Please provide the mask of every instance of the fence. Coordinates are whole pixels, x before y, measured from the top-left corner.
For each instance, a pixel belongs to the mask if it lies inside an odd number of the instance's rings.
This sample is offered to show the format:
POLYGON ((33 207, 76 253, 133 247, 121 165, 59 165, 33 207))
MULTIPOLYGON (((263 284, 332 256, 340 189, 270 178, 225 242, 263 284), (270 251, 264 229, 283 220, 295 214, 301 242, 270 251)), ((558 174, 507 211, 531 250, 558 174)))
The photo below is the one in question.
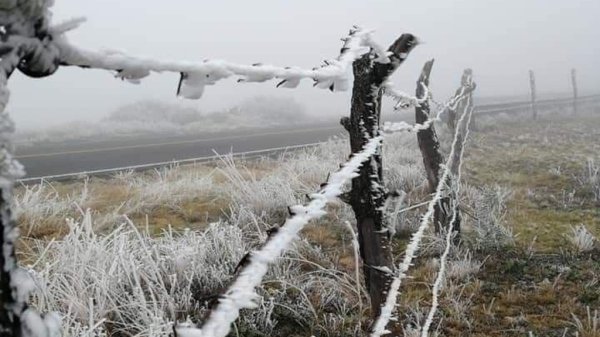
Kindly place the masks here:
MULTIPOLYGON (((379 336, 391 332, 398 291, 418 252, 424 232, 433 223, 447 230, 445 248, 432 292, 432 304, 426 323, 421 330, 422 336, 427 336, 430 324, 437 311, 437 302, 455 224, 459 218, 458 207, 461 162, 474 113, 488 114, 572 103, 575 113, 580 102, 596 101, 600 96, 578 97, 575 72, 572 71, 573 99, 537 101, 532 87, 532 102, 516 102, 488 105, 473 111, 472 94, 475 87, 470 70, 464 72, 458 92, 434 113, 429 112, 430 96, 427 86, 432 60, 417 84, 417 93, 415 97, 402 94, 392 88, 387 80, 419 42, 412 34, 403 34, 387 50, 374 42, 370 32, 356 27, 349 32, 338 57, 310 70, 293 67, 278 67, 260 64, 242 65, 216 60, 209 60, 197 63, 163 61, 129 56, 120 53, 88 51, 71 44, 64 38, 64 33, 82 22, 78 19, 54 26, 49 24, 48 1, 33 7, 16 7, 14 15, 4 14, 0 33, 3 45, 0 49, 0 140, 2 147, 2 170, 0 206, 2 226, 0 266, 0 293, 3 305, 0 309, 0 337, 17 336, 55 336, 60 333, 60 324, 53 315, 42 316, 27 306, 28 280, 17 266, 15 248, 18 233, 11 213, 12 183, 23 172, 11 155, 10 139, 7 135, 14 128, 4 111, 8 101, 7 80, 16 69, 31 77, 51 76, 60 66, 74 66, 114 71, 120 79, 136 82, 154 72, 174 72, 180 75, 176 94, 188 98, 200 98, 206 86, 233 76, 239 76, 241 82, 262 82, 274 79, 281 81, 276 86, 295 88, 303 79, 312 79, 315 86, 333 91, 347 89, 349 85, 348 69, 354 69, 353 96, 350 117, 342 120, 342 124, 349 132, 352 151, 349 160, 327 178, 318 191, 309 195, 307 204, 290 206, 289 215, 284 224, 275 230, 260 248, 247 255, 239 273, 222 296, 207 320, 195 328, 174 326, 173 334, 185 337, 225 337, 242 309, 255 309, 256 286, 260 284, 269 267, 288 247, 308 222, 326 215, 326 205, 333 200, 341 199, 351 205, 355 214, 365 282, 371 299, 373 324, 370 336, 379 336), (433 124, 446 109, 452 114, 453 143, 447 160, 432 167, 437 181, 418 229, 413 235, 400 265, 394 266, 391 257, 391 234, 385 223, 384 205, 386 201, 398 195, 383 186, 381 147, 385 132, 410 132, 433 131, 433 124), (391 94, 398 102, 397 106, 417 106, 429 118, 413 125, 404 122, 387 124, 380 128, 381 97, 384 91, 391 94), (343 189, 350 182, 352 186, 348 192, 343 189), (440 207, 443 201, 452 207, 440 207)), ((434 133, 430 137, 426 153, 438 152, 439 144, 434 133)), ((159 163, 122 169, 142 169, 173 163, 159 163)), ((211 158, 188 159, 191 163, 211 158)), ((102 170, 91 174, 106 174, 110 171, 102 170)))

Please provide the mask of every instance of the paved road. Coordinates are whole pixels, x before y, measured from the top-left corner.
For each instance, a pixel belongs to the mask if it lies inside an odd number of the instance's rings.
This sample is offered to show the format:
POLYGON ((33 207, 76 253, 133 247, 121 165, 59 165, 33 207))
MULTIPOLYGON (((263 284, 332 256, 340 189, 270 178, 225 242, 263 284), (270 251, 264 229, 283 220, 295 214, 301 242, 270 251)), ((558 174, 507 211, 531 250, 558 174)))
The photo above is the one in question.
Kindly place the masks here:
MULTIPOLYGON (((200 138, 177 136, 146 136, 129 139, 75 142, 60 144, 40 144, 33 147, 17 149, 17 157, 26 169, 28 178, 57 175, 141 165, 212 156, 216 153, 222 154, 235 153, 306 144, 324 141, 335 135, 346 134, 340 125, 333 124, 323 124, 310 127, 306 126, 292 129, 280 129, 228 132, 200 138)), ((525 111, 530 108, 530 103, 526 101, 480 105, 475 112, 479 114, 492 114, 500 112, 510 112, 525 111)), ((538 102, 538 107, 554 107, 573 104, 571 99, 549 99, 538 102)), ((581 104, 600 101, 600 94, 579 98, 581 104)))
POLYGON ((137 139, 122 141, 111 141, 80 143, 71 143, 56 145, 44 145, 33 148, 17 150, 17 159, 25 166, 27 173, 26 178, 73 173, 139 165, 201 157, 211 156, 217 153, 222 154, 260 150, 269 148, 290 146, 324 141, 335 135, 341 134, 344 130, 337 125, 306 127, 295 129, 264 130, 256 133, 249 132, 204 138, 180 137, 169 137, 137 139))

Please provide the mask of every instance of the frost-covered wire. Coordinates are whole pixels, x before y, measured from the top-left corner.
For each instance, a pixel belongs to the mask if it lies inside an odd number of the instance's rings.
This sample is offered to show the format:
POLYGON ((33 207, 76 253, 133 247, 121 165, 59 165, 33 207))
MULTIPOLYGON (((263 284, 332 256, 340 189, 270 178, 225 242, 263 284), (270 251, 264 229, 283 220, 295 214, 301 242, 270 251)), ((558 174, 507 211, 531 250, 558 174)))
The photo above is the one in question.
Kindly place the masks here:
MULTIPOLYGON (((435 206, 442 198, 445 186, 450 175, 451 164, 457 148, 458 148, 460 128, 455 131, 453 142, 450 153, 445 165, 435 192, 433 197, 428 206, 427 212, 423 216, 419 228, 413 235, 405 251, 403 260, 399 265, 396 271, 396 275, 391 283, 385 303, 382 307, 380 315, 375 322, 371 333, 371 337, 378 337, 391 332, 386 327, 389 322, 392 318, 402 280, 406 277, 406 273, 412 264, 412 261, 415 256, 426 229, 433 218, 435 206)), ((461 125, 468 114, 464 113, 457 124, 461 125)))
MULTIPOLYGON (((382 131, 386 133, 401 132, 416 132, 427 129, 435 122, 441 120, 441 115, 448 109, 456 109, 457 104, 467 98, 471 91, 466 87, 462 87, 457 95, 453 96, 448 102, 441 104, 437 102, 438 108, 434 116, 429 118, 422 123, 411 124, 404 121, 396 122, 384 122, 381 128, 382 131)), ((430 98, 430 95, 427 87, 422 83, 421 84, 426 91, 426 92, 423 98, 409 97, 419 104, 423 103, 430 98)), ((409 96, 401 96, 405 98, 409 96)))
POLYGON ((346 90, 349 86, 349 75, 353 62, 364 54, 368 53, 370 49, 366 42, 371 40, 372 31, 354 27, 345 39, 340 55, 335 59, 325 60, 323 65, 310 70, 297 67, 282 67, 257 63, 252 65, 238 64, 222 60, 206 60, 199 62, 165 61, 128 55, 117 51, 93 51, 80 48, 68 42, 64 37, 57 40, 56 44, 59 48, 61 61, 67 65, 86 67, 116 71, 116 76, 125 80, 136 82, 154 72, 173 72, 181 74, 178 95, 182 97, 196 99, 201 97, 205 86, 214 84, 220 80, 234 76, 240 76, 239 82, 262 82, 274 79, 280 79, 278 86, 292 88, 297 87, 302 79, 309 78, 315 80, 315 86, 332 90, 346 90))
POLYGON ((468 94, 476 88, 473 86, 461 86, 457 93, 446 102, 441 102, 437 101, 431 97, 431 102, 435 104, 440 114, 442 114, 447 110, 451 110, 453 111, 457 109, 459 103, 466 99, 468 94))
POLYGON ((418 83, 423 87, 424 91, 423 97, 419 97, 413 96, 399 90, 394 87, 392 82, 386 81, 383 86, 385 95, 390 97, 396 101, 394 108, 396 110, 403 109, 407 109, 411 107, 419 106, 430 98, 430 92, 428 87, 422 82, 418 83))
MULTIPOLYGON (((458 213, 457 205, 454 204, 452 217, 448 225, 445 241, 445 248, 440 260, 440 265, 438 273, 432 289, 432 304, 426 320, 422 328, 421 337, 427 337, 435 314, 439 305, 439 294, 441 290, 442 284, 445 278, 445 274, 448 257, 452 245, 453 229, 452 228, 458 217, 458 213)), ((473 108, 471 105, 471 98, 469 95, 466 102, 466 111, 463 113, 468 114, 465 129, 465 134, 462 140, 462 144, 458 159, 458 168, 457 173, 452 182, 454 186, 455 202, 458 202, 458 197, 460 190, 461 169, 463 160, 464 148, 468 138, 469 128, 472 118, 473 108)), ((458 133, 461 128, 458 128, 457 131, 458 133)))
POLYGON ((177 328, 178 335, 182 337, 225 337, 229 333, 231 325, 238 317, 240 309, 257 307, 255 301, 258 296, 254 290, 260 284, 270 265, 283 253, 303 228, 309 221, 320 218, 327 213, 324 209, 328 202, 340 196, 343 192, 343 186, 358 175, 358 171, 362 164, 371 158, 378 151, 383 137, 379 136, 368 141, 361 152, 355 154, 349 161, 344 164, 340 170, 330 176, 325 186, 318 192, 310 195, 311 200, 306 206, 298 205, 290 207, 292 215, 262 247, 250 255, 249 263, 244 267, 239 275, 219 301, 218 305, 211 313, 208 319, 200 329, 194 328, 177 328))
POLYGON ((325 60, 323 65, 309 70, 298 67, 282 67, 257 63, 250 65, 238 64, 222 60, 205 60, 201 62, 171 61, 164 61, 151 58, 131 56, 119 51, 94 51, 81 48, 69 42, 64 33, 78 27, 86 19, 82 18, 71 19, 56 25, 51 25, 51 14, 49 9, 53 2, 49 0, 29 1, 35 9, 16 7, 0 12, 1 32, 4 47, 23 50, 23 45, 27 45, 26 52, 20 53, 21 62, 18 68, 27 75, 34 77, 44 77, 52 74, 61 66, 76 66, 114 71, 116 77, 135 83, 153 73, 172 72, 180 74, 177 96, 186 98, 197 99, 201 97, 206 86, 233 76, 239 76, 238 82, 263 82, 274 79, 280 80, 276 87, 296 88, 302 79, 312 79, 316 87, 328 89, 332 91, 349 89, 353 62, 373 49, 379 57, 378 61, 382 63, 390 62, 388 53, 373 41, 372 31, 355 26, 351 29, 347 37, 343 38, 344 43, 338 57, 325 60))

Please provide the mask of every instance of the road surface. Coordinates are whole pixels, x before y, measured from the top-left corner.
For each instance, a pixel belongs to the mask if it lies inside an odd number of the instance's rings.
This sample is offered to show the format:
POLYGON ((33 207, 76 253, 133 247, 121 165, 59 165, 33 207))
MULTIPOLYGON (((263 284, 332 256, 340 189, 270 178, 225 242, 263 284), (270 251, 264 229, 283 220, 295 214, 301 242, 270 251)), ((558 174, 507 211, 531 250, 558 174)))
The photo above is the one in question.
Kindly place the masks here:
MULTIPOLYGON (((71 142, 60 144, 39 144, 33 147, 16 148, 17 159, 25 166, 27 174, 25 178, 34 178, 144 165, 213 156, 217 153, 222 154, 236 153, 322 142, 336 135, 346 134, 342 127, 333 123, 302 127, 256 130, 234 131, 204 136, 143 136, 127 139, 71 142)), ((475 112, 482 115, 509 112, 527 111, 531 107, 528 101, 518 101, 482 105, 478 106, 475 112)), ((559 98, 538 101, 538 108, 555 108, 559 106, 571 106, 572 99, 559 98)), ((600 102, 600 95, 592 95, 578 98, 579 104, 600 102)))
POLYGON ((140 165, 194 158, 212 156, 216 153, 221 154, 244 152, 279 147, 284 147, 326 141, 332 136, 339 135, 344 132, 341 126, 335 125, 304 127, 294 129, 266 130, 236 134, 231 133, 212 137, 166 137, 111 141, 46 145, 23 149, 16 148, 16 158, 25 166, 27 174, 25 178, 30 178, 74 173, 140 165))

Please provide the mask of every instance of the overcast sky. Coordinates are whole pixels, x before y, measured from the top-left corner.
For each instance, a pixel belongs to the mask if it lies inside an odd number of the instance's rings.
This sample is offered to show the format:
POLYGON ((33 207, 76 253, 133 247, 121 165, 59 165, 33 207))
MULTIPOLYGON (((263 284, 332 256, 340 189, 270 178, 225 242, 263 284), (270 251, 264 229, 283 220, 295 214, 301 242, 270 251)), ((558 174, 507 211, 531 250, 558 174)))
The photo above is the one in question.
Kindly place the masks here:
MULTIPOLYGON (((156 58, 200 61, 207 58, 222 59, 246 64, 258 62, 287 66, 294 65, 311 68, 326 58, 336 57, 341 45, 340 39, 354 23, 376 31, 375 37, 381 44, 388 45, 403 32, 413 33, 425 42, 414 50, 406 62, 394 75, 393 80, 403 91, 412 92, 422 64, 431 57, 437 60, 431 77, 434 94, 441 98, 450 94, 458 84, 462 68, 473 67, 479 96, 523 95, 528 93, 528 69, 536 70, 539 92, 570 92, 570 68, 577 68, 580 92, 600 93, 600 0, 438 0, 434 1, 370 0, 221 0, 56 0, 53 10, 56 21, 78 16, 87 16, 88 22, 69 34, 71 41, 88 48, 110 48, 156 58)), ((173 100, 179 76, 173 74, 153 75, 137 85, 121 82, 105 71, 62 68, 54 76, 40 80, 14 75, 10 83, 12 95, 9 109, 18 126, 25 129, 76 120, 97 120, 121 105, 144 99, 173 100)), ((310 81, 304 81, 299 89, 274 89, 275 82, 264 84, 238 84, 232 79, 207 88, 201 100, 182 103, 198 106, 207 111, 229 107, 249 96, 260 95, 289 96, 303 102, 313 114, 342 115, 349 110, 349 93, 333 93, 312 87, 310 81)))

